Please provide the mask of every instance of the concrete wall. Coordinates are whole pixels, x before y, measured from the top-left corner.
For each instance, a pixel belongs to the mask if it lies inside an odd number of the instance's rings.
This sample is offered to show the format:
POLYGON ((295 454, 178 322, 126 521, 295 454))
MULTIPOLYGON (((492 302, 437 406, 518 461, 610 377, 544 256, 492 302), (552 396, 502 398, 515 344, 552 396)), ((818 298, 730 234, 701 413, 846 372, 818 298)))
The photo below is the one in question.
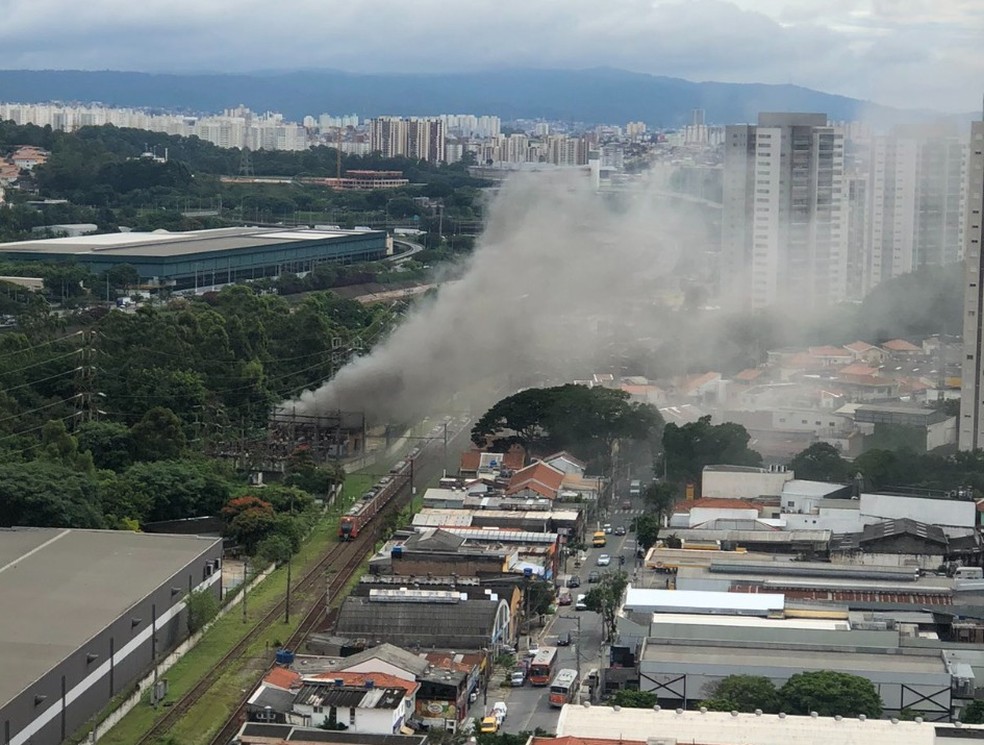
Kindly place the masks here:
POLYGON ((926 450, 930 451, 936 448, 948 445, 955 445, 957 441, 957 421, 956 417, 951 417, 943 421, 929 425, 926 429, 926 450))
POLYGON ((794 478, 793 471, 777 472, 754 472, 705 470, 702 475, 702 497, 749 499, 764 496, 778 496, 781 492, 784 483, 794 478))
POLYGON ((848 509, 825 509, 821 508, 816 515, 786 513, 781 516, 786 523, 787 529, 792 530, 814 529, 825 530, 830 530, 835 533, 850 533, 862 531, 864 525, 879 521, 874 519, 865 519, 858 510, 848 509))
POLYGON ((221 572, 217 569, 206 577, 206 562, 221 560, 222 542, 217 541, 184 569, 132 607, 89 642, 70 653, 64 661, 10 702, 0 713, 0 742, 6 745, 56 745, 84 725, 114 697, 122 692, 187 635, 187 615, 183 601, 186 593, 203 585, 209 586, 218 599, 221 588, 221 572), (172 595, 171 587, 182 589, 172 595), (90 661, 86 659, 89 654, 97 655, 90 661), (156 628, 156 646, 153 640, 156 628))
POLYGON ((936 570, 943 564, 943 556, 939 554, 895 553, 877 553, 845 552, 845 553, 831 553, 831 563, 864 566, 884 566, 905 568, 916 567, 928 570, 936 570))

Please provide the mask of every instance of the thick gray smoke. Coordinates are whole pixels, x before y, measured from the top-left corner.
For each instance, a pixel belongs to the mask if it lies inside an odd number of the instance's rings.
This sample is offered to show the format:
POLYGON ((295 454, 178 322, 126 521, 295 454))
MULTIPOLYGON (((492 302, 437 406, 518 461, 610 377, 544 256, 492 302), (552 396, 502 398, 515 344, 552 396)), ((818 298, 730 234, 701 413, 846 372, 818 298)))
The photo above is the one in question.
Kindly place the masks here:
POLYGON ((526 386, 552 384, 612 369, 612 360, 631 342, 660 335, 660 330, 645 320, 662 295, 676 290, 670 277, 683 250, 702 251, 698 233, 678 211, 657 207, 657 200, 643 192, 615 200, 593 193, 583 172, 520 175, 507 182, 490 205, 487 227, 461 279, 443 286, 435 299, 421 303, 393 333, 367 356, 353 361, 322 387, 305 393, 290 406, 299 413, 313 415, 334 410, 366 411, 370 422, 408 421, 415 416, 471 407, 477 413, 502 396, 526 386))

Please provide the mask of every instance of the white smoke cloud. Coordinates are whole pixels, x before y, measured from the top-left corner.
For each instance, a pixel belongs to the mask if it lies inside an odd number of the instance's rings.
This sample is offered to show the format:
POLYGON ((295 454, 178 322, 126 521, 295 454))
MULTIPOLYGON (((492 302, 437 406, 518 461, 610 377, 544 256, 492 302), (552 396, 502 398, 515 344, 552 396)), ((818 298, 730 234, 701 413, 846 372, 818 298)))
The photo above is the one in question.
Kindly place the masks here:
POLYGON ((642 191, 616 200, 593 193, 582 170, 515 176, 504 185, 489 208, 487 227, 461 279, 443 286, 436 298, 419 305, 391 336, 365 357, 353 361, 322 387, 305 393, 290 407, 299 413, 316 414, 335 410, 366 411, 371 422, 409 420, 412 416, 470 406, 478 414, 498 398, 520 387, 565 381, 611 368, 615 357, 640 339, 651 349, 661 334, 649 319, 659 293, 668 287, 684 246, 699 257, 703 249, 700 225, 688 214, 659 205, 652 195, 642 191))

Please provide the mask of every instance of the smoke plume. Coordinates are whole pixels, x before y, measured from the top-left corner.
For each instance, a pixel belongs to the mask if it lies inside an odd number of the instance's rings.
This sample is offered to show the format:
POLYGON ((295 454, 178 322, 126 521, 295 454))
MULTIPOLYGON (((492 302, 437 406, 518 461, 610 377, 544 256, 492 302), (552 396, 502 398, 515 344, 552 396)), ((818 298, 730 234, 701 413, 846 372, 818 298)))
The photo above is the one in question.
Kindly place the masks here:
POLYGON ((557 383, 612 369, 614 359, 638 342, 652 346, 662 332, 653 326, 651 309, 663 306, 661 298, 680 291, 672 276, 689 253, 699 267, 705 240, 693 217, 662 205, 645 191, 614 197, 593 193, 583 172, 566 171, 516 176, 503 185, 489 207, 486 228, 460 280, 443 285, 435 298, 419 303, 400 326, 367 356, 354 360, 319 389, 306 392, 290 406, 299 413, 314 415, 335 410, 366 412, 370 422, 408 421, 414 416, 471 408, 477 415, 496 400, 522 387, 557 383))

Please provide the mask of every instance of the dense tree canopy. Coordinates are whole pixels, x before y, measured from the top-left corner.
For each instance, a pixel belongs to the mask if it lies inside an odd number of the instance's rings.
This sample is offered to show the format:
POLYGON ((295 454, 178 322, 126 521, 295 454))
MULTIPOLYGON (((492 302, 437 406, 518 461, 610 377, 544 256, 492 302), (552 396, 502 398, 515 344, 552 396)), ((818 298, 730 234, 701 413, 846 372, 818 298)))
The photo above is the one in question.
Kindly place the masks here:
POLYGON ((819 442, 813 444, 793 457, 789 465, 790 469, 794 471, 796 478, 801 479, 842 483, 848 481, 852 473, 850 464, 842 458, 838 450, 827 442, 819 442))
POLYGON ((607 462, 611 455, 614 442, 620 439, 647 441, 656 437, 662 424, 658 411, 652 406, 630 403, 628 394, 619 390, 568 384, 560 387, 527 389, 501 400, 485 413, 473 426, 472 439, 476 444, 485 445, 494 440, 515 436, 527 449, 544 454, 549 450, 564 449, 585 460, 607 462))
POLYGON ((824 670, 799 673, 793 676, 780 688, 780 696, 784 710, 791 714, 807 715, 814 711, 823 716, 836 716, 855 717, 860 714, 875 718, 882 714, 882 701, 873 683, 866 678, 836 671, 824 670))
POLYGON ((779 692, 768 677, 749 675, 730 675, 710 686, 708 692, 709 698, 701 704, 714 711, 737 711, 747 713, 752 713, 759 709, 766 713, 778 713, 782 708, 779 692))
POLYGON ((603 574, 599 583, 586 593, 584 602, 588 609, 600 614, 602 618, 604 636, 606 640, 614 639, 617 632, 617 615, 622 603, 622 598, 629 580, 623 571, 608 571, 603 574))
POLYGON ((722 464, 744 466, 760 466, 762 461, 761 455, 747 447, 750 437, 744 426, 729 422, 712 426, 710 416, 703 416, 698 421, 680 426, 673 423, 668 424, 663 430, 663 445, 666 461, 666 469, 670 478, 692 481, 699 485, 704 466, 722 464))

